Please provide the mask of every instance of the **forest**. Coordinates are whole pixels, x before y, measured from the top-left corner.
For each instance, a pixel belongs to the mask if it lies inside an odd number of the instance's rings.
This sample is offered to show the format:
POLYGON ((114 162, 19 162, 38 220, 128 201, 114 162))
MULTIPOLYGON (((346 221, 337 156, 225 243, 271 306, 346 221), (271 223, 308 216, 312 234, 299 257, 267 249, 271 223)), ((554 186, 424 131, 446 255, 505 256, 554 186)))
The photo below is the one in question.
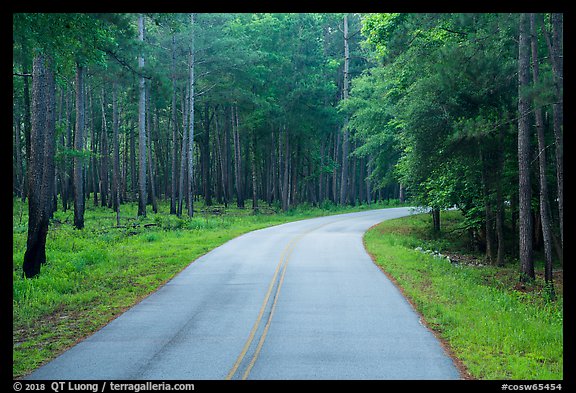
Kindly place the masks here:
POLYGON ((73 226, 82 231, 86 205, 107 207, 119 226, 124 203, 138 202, 138 217, 158 209, 158 201, 169 201, 171 215, 194 217, 196 202, 208 207, 232 205, 255 212, 270 206, 286 211, 302 204, 368 205, 380 200, 397 199, 430 208, 432 231, 441 232, 440 211, 455 208, 462 213, 470 243, 492 265, 503 266, 511 260, 519 260, 518 281, 533 281, 535 254, 544 256, 546 284, 553 295, 552 265, 563 263, 563 14, 491 13, 477 14, 389 13, 351 14, 327 13, 233 13, 151 14, 13 13, 13 125, 12 129, 13 197, 28 201, 28 232, 22 271, 26 278, 36 277, 46 260, 45 244, 54 211, 73 210, 73 226))

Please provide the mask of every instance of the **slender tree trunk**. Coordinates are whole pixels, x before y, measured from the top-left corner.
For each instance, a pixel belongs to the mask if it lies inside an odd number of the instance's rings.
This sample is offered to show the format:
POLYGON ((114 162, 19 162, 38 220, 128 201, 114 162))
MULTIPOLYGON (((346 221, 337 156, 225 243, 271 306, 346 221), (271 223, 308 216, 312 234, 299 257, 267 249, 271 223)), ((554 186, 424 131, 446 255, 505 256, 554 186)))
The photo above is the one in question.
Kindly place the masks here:
MULTIPOLYGON (((544 247, 545 261, 545 280, 549 294, 551 298, 555 298, 552 270, 552 238, 551 217, 548 199, 548 188, 546 176, 546 147, 543 122, 542 109, 534 102, 538 147, 540 191, 539 195, 540 203, 540 214, 544 247)), ((535 13, 530 14, 531 40, 532 60, 532 72, 534 85, 537 85, 539 80, 539 68, 538 45, 535 13)))
POLYGON ((223 152, 225 164, 226 172, 226 190, 227 200, 231 201, 233 193, 234 184, 234 180, 232 174, 233 171, 232 166, 232 151, 230 131, 232 125, 232 121, 228 121, 228 116, 232 113, 225 110, 223 112, 225 117, 224 124, 225 124, 224 131, 224 141, 223 152))
MULTIPOLYGON (((335 165, 333 172, 332 181, 332 190, 333 202, 337 204, 340 203, 338 189, 338 169, 335 165)), ((339 163, 339 152, 341 148, 341 133, 337 131, 334 140, 334 147, 333 149, 334 157, 333 159, 335 163, 339 163)))
POLYGON ((121 177, 120 168, 119 141, 119 120, 117 96, 117 86, 116 82, 113 82, 112 91, 112 97, 113 125, 112 123, 113 131, 113 177, 112 181, 113 199, 113 207, 116 214, 116 223, 118 227, 120 224, 120 181, 121 177))
MULTIPOLYGON (((139 132, 139 177, 139 197, 138 216, 146 216, 147 191, 146 180, 146 152, 146 101, 145 78, 140 74, 139 81, 139 114, 138 118, 139 132)), ((143 14, 139 14, 138 24, 139 28, 139 41, 144 42, 144 18, 143 14)), ((138 57, 138 63, 140 72, 143 72, 145 62, 143 54, 141 52, 138 57)))
POLYGON ((254 212, 258 212, 258 195, 257 191, 256 160, 256 137, 255 132, 252 138, 252 142, 250 148, 251 171, 252 179, 252 208, 254 212))
POLYGON ((227 209, 229 197, 227 187, 227 172, 226 159, 224 155, 222 145, 226 145, 226 141, 221 141, 220 129, 219 124, 217 112, 216 110, 214 118, 218 154, 220 165, 221 178, 222 190, 222 196, 224 205, 227 209))
MULTIPOLYGON (((177 214, 180 218, 183 210, 182 207, 185 192, 185 188, 184 190, 187 162, 187 155, 188 151, 187 146, 188 139, 187 135, 188 131, 187 122, 188 117, 187 108, 187 97, 185 91, 183 98, 181 102, 182 114, 182 127, 183 133, 182 138, 180 163, 179 184, 178 211, 177 214)), ((189 87, 185 90, 189 90, 189 87)))
POLYGON ((551 13, 552 34, 551 38, 542 20, 542 30, 547 44, 550 62, 552 69, 556 99, 552 106, 553 112, 553 124, 555 148, 557 187, 557 197, 559 213, 561 244, 563 250, 563 14, 551 13))
POLYGON ((433 230, 436 234, 440 233, 441 227, 440 213, 440 209, 435 207, 436 208, 432 208, 432 212, 433 226, 433 230))
MULTIPOLYGON (((372 201, 372 196, 371 181, 370 179, 372 171, 372 158, 370 155, 368 158, 367 166, 366 164, 367 174, 365 183, 366 189, 366 196, 367 204, 370 205, 372 201)), ((405 202, 404 201, 404 189, 401 183, 400 186, 400 194, 399 198, 401 203, 405 202)))
POLYGON ((502 175, 504 164, 504 131, 502 127, 500 127, 498 137, 497 163, 498 167, 498 174, 496 178, 496 202, 497 206, 496 217, 496 233, 498 242, 497 257, 496 265, 503 267, 504 265, 505 248, 504 227, 504 205, 502 187, 502 175))
MULTIPOLYGON (((72 185, 71 181, 69 161, 66 158, 62 164, 61 185, 62 192, 61 196, 62 202, 62 208, 65 213, 68 209, 68 203, 70 196, 71 185, 72 185)), ((62 133, 63 148, 72 149, 72 143, 70 119, 70 100, 69 89, 66 89, 65 100, 64 99, 65 111, 65 127, 66 133, 62 133)))
POLYGON ((45 247, 51 209, 55 168, 54 158, 55 150, 55 77, 52 60, 47 55, 36 55, 33 64, 33 72, 32 93, 33 97, 30 142, 31 140, 29 163, 29 212, 27 246, 24 256, 23 267, 23 273, 26 278, 32 278, 40 273, 40 266, 46 262, 46 256, 45 247))
POLYGON ((129 127, 130 131, 130 162, 131 194, 131 200, 136 201, 137 190, 138 184, 137 186, 137 181, 138 175, 136 163, 136 140, 137 136, 136 133, 136 129, 133 123, 131 122, 129 127))
POLYGON ((210 173, 211 169, 210 156, 210 126, 214 113, 210 117, 210 112, 208 103, 205 103, 204 110, 204 132, 201 138, 202 142, 201 145, 202 179, 202 185, 205 203, 206 206, 212 206, 211 183, 211 178, 210 173))
MULTIPOLYGON (((149 103, 148 108, 146 113, 147 119, 146 123, 147 137, 148 142, 147 145, 147 158, 149 178, 150 192, 150 196, 153 210, 154 214, 158 212, 158 208, 156 198, 156 194, 154 174, 154 164, 152 154, 152 145, 153 141, 151 135, 152 131, 151 112, 151 106, 149 103)), ((150 97, 149 91, 147 95, 150 104, 149 95, 150 97)))
POLYGON ((100 191, 101 195, 101 206, 106 206, 108 203, 108 198, 109 178, 108 174, 109 170, 108 155, 109 155, 108 148, 108 134, 106 121, 105 108, 105 101, 104 88, 102 88, 102 123, 101 146, 101 170, 100 181, 101 187, 100 191))
POLYGON ((491 170, 490 164, 492 163, 492 157, 487 150, 491 147, 484 147, 485 142, 478 141, 478 149, 480 158, 481 166, 484 199, 485 217, 486 252, 485 253, 487 259, 490 264, 494 264, 496 257, 496 245, 495 228, 494 224, 495 220, 493 209, 492 197, 490 188, 491 182, 489 173, 491 170))
POLYGON ((284 158, 283 156, 284 166, 284 170, 282 192, 282 210, 287 211, 289 207, 289 189, 290 157, 289 135, 287 129, 285 129, 284 158))
MULTIPOLYGON (((349 132, 346 118, 343 128, 342 151, 342 164, 340 190, 340 203, 343 205, 349 203, 349 151, 350 149, 349 132)), ((343 100, 347 100, 349 93, 349 47, 348 22, 347 15, 344 15, 344 77, 343 100)))
POLYGON ((235 184, 237 196, 237 208, 244 208, 244 192, 243 176, 243 170, 241 150, 240 142, 239 129, 238 109, 236 105, 232 107, 233 135, 234 139, 235 161, 235 184))
POLYGON ((529 21, 528 14, 522 13, 520 17, 519 42, 519 73, 518 88, 519 92, 518 105, 519 116, 518 123, 518 151, 519 173, 519 254, 520 257, 521 273, 520 281, 524 282, 533 280, 535 277, 533 259, 532 230, 531 201, 530 158, 530 121, 529 117, 530 109, 530 103, 525 90, 529 85, 530 42, 529 31, 529 21))
POLYGON ((272 129, 271 135, 271 139, 269 159, 269 168, 270 172, 269 177, 269 190, 267 198, 268 205, 271 206, 274 200, 276 200, 275 196, 277 191, 276 190, 276 166, 277 162, 276 155, 276 133, 272 129))
MULTIPOLYGON (((84 118, 85 114, 84 103, 84 67, 78 65, 76 71, 76 128, 74 138, 74 148, 77 153, 82 152, 84 148, 84 127, 85 123, 84 118)), ((84 211, 85 207, 84 192, 83 163, 81 158, 77 154, 74 158, 73 178, 74 176, 74 226, 78 229, 84 228, 84 211)))
POLYGON ((193 152, 194 144, 194 111, 195 89, 195 54, 194 35, 195 37, 194 28, 194 15, 193 12, 190 16, 191 30, 192 28, 189 52, 189 82, 190 86, 189 105, 189 120, 188 124, 189 128, 188 141, 188 185, 187 189, 188 197, 188 216, 192 218, 194 213, 193 206, 194 182, 193 178, 194 170, 193 172, 194 156, 193 152))
POLYGON ((87 112, 91 115, 85 120, 89 121, 91 154, 89 167, 92 191, 93 193, 93 204, 95 207, 98 206, 98 166, 96 161, 97 151, 97 140, 96 131, 94 125, 94 117, 93 94, 93 90, 90 86, 88 89, 88 107, 87 112))
POLYGON ((176 47, 175 34, 172 37, 172 61, 171 65, 172 69, 172 138, 171 161, 171 193, 170 214, 176 214, 177 176, 177 150, 178 144, 178 130, 176 100, 176 76, 175 72, 176 66, 176 47))

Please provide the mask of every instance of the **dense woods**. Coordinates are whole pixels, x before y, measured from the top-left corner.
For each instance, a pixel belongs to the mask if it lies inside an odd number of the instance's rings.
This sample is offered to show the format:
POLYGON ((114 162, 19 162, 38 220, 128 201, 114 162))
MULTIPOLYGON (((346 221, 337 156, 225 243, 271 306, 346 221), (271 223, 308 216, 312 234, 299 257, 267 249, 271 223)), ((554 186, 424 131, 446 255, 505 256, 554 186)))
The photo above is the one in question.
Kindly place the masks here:
POLYGON ((157 199, 170 199, 170 214, 193 217, 196 200, 205 206, 234 204, 258 212, 265 204, 287 210, 299 204, 365 204, 384 199, 401 199, 430 208, 434 231, 442 231, 439 211, 455 207, 463 213, 470 242, 491 264, 500 265, 519 257, 521 281, 534 279, 534 255, 544 255, 548 288, 553 295, 552 261, 562 262, 563 238, 563 14, 203 14, 13 14, 13 195, 29 201, 28 244, 23 266, 26 278, 37 275, 46 256, 43 251, 52 211, 74 209, 74 227, 82 230, 85 204, 108 206, 119 224, 123 202, 139 201, 138 215, 145 216, 147 209, 157 210, 157 199))

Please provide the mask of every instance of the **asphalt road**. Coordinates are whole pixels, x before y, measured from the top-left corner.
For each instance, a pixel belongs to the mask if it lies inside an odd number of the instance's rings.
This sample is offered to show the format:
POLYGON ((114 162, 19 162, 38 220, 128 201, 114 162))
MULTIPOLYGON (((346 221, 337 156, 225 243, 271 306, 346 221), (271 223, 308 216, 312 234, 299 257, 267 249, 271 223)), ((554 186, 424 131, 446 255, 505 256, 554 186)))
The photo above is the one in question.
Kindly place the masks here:
POLYGON ((398 290, 374 264, 364 250, 361 237, 369 227, 381 221, 410 214, 410 208, 395 208, 325 217, 286 224, 249 233, 227 243, 198 259, 164 286, 97 332, 31 374, 28 379, 186 380, 231 379, 460 379, 458 371, 433 334, 420 323, 419 317, 398 290))

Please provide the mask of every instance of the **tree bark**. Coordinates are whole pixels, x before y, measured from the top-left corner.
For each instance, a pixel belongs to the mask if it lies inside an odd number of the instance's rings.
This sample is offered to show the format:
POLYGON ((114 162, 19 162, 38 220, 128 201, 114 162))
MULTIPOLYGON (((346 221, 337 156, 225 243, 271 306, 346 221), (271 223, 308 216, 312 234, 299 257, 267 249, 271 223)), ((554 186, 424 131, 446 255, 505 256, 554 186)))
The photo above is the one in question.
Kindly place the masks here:
POLYGON ((497 163, 498 167, 498 175, 496 181, 496 232, 498 243, 497 256, 496 265, 502 267, 504 266, 505 247, 504 228, 504 205, 502 187, 502 174, 504 166, 504 131, 502 127, 500 127, 498 137, 497 163))
POLYGON ((254 212, 258 212, 258 195, 257 191, 256 158, 256 137, 255 132, 252 137, 252 142, 250 148, 251 171, 252 179, 252 208, 254 212))
MULTIPOLYGON (((335 166, 333 170, 332 183, 332 194, 333 202, 337 204, 339 203, 338 182, 338 168, 335 166)), ((335 132, 333 151, 333 157, 334 155, 333 162, 335 163, 339 163, 339 154, 341 147, 341 133, 338 131, 335 132)))
POLYGON ((210 127, 215 111, 210 116, 209 104, 206 102, 204 106, 204 132, 201 138, 201 151, 202 173, 202 185, 205 203, 206 206, 212 206, 211 180, 210 143, 210 127))
POLYGON ((492 180, 489 173, 491 172, 492 157, 489 151, 485 151, 492 148, 483 146, 487 145, 486 141, 478 141, 478 145, 479 157, 481 164, 482 181, 484 198, 485 220, 485 229, 486 247, 485 254, 487 259, 490 264, 494 263, 496 259, 496 252, 497 250, 495 230, 495 221, 492 197, 491 188, 492 180))
MULTIPOLYGON (((342 164, 340 190, 340 203, 343 205, 348 203, 349 191, 349 148, 349 131, 347 125, 348 122, 346 118, 343 128, 342 151, 342 164)), ((349 89, 349 47, 348 42, 349 38, 348 33, 348 25, 347 14, 344 17, 344 76, 343 99, 344 100, 348 99, 349 89)))
POLYGON ((32 115, 31 122, 29 172, 29 212, 27 246, 24 256, 23 267, 23 273, 26 278, 32 278, 39 274, 41 265, 46 262, 45 246, 52 206, 55 166, 54 160, 55 148, 55 77, 52 60, 47 55, 36 55, 33 62, 32 103, 32 115))
POLYGON ((518 124, 518 151, 519 173, 519 252, 521 269, 520 274, 520 280, 524 282, 533 280, 535 277, 533 259, 532 228, 533 226, 531 212, 531 190, 530 167, 530 122, 529 116, 530 110, 530 103, 525 90, 529 84, 530 41, 529 38, 529 15, 523 12, 520 16, 519 34, 518 89, 518 109, 519 113, 518 124))
MULTIPOLYGON (((143 54, 141 52, 138 57, 138 61, 139 69, 141 73, 139 79, 139 110, 138 114, 139 136, 139 197, 138 216, 146 216, 147 191, 146 180, 146 157, 147 153, 146 146, 146 102, 145 79, 142 73, 145 62, 143 54)), ((144 18, 143 14, 139 14, 138 24, 139 30, 139 41, 143 43, 144 39, 144 18)))
POLYGON ((101 206, 106 206, 108 203, 108 198, 109 178, 108 174, 109 170, 108 155, 109 155, 108 148, 108 133, 106 121, 105 106, 105 101, 104 88, 102 88, 102 103, 101 107, 102 111, 102 122, 101 145, 101 165, 100 186, 101 202, 101 206))
MULTIPOLYGON (((546 176, 546 146, 544 132, 542 109, 534 102, 534 106, 539 154, 538 153, 539 165, 539 172, 540 190, 539 194, 540 208, 540 214, 544 247, 545 261, 545 280, 548 292, 551 298, 555 298, 552 271, 552 238, 551 217, 548 199, 548 188, 546 176)), ((531 42, 533 83, 537 86, 539 79, 539 70, 538 43, 536 29, 536 22, 535 13, 530 14, 531 42)))
POLYGON ((227 176, 228 176, 226 163, 227 157, 224 156, 223 145, 225 146, 227 142, 221 140, 220 130, 217 112, 216 110, 214 118, 218 154, 220 166, 221 179, 222 195, 223 203, 226 208, 228 207, 229 196, 227 186, 227 176))
POLYGON ((77 154, 74 157, 73 163, 74 205, 74 226, 78 229, 84 228, 84 211, 85 207, 84 192, 83 165, 83 160, 78 155, 84 150, 84 129, 85 123, 84 118, 85 114, 84 103, 84 67, 78 65, 76 71, 76 128, 74 138, 74 148, 77 154))
POLYGON ((436 234, 440 233, 441 227, 440 213, 440 209, 438 208, 433 208, 431 214, 432 214, 433 224, 433 230, 436 234))
POLYGON ((243 188, 244 186, 242 177, 243 167, 242 162, 239 129, 238 109, 235 104, 232 108, 232 122, 234 142, 235 168, 235 183, 237 198, 237 207, 242 209, 245 207, 244 202, 244 197, 243 188))
MULTIPOLYGON (((91 190, 93 193, 93 204, 95 207, 98 206, 98 166, 96 161, 97 151, 97 140, 96 131, 94 126, 94 122, 93 89, 89 87, 88 92, 88 107, 87 111, 91 116, 88 117, 90 133, 90 145, 91 153, 89 169, 91 176, 91 190)), ((89 188, 87 191, 89 196, 90 191, 89 188)))
POLYGON ((542 29, 548 48, 549 58, 552 68, 556 99, 552 106, 553 110, 553 125, 555 145, 556 168, 557 188, 557 196, 559 215, 561 243, 563 250, 563 14, 551 13, 552 38, 542 22, 542 29))
POLYGON ((223 149, 224 163, 226 170, 226 190, 227 200, 231 201, 233 192, 234 184, 234 180, 232 174, 232 151, 230 131, 232 125, 231 121, 228 121, 228 116, 232 113, 225 110, 223 112, 225 120, 224 121, 224 144, 223 149))
POLYGON ((191 38, 189 52, 189 82, 190 86, 189 105, 189 120, 188 125, 189 129, 188 138, 188 185, 187 189, 188 197, 188 216, 193 217, 194 213, 193 204, 194 184, 193 175, 194 153, 193 155, 194 141, 194 111, 195 89, 195 54, 194 35, 195 37, 194 28, 194 15, 193 12, 190 16, 191 28, 191 38))
POLYGON ((146 126, 148 143, 147 144, 147 158, 149 178, 150 193, 149 195, 151 200, 153 212, 156 213, 158 212, 158 208, 157 204, 154 174, 154 163, 152 155, 152 146, 153 140, 151 136, 152 130, 151 113, 150 96, 149 91, 147 95, 148 99, 148 105, 146 126))
POLYGON ((179 217, 181 217, 183 211, 182 207, 185 191, 184 187, 187 163, 187 155, 188 151, 187 146, 188 142, 187 133, 188 128, 186 124, 188 116, 187 112, 186 103, 186 98, 184 95, 181 105, 183 114, 182 119, 183 126, 182 128, 183 132, 182 139, 180 163, 179 184, 178 208, 177 215, 179 217))
POLYGON ((176 110, 176 76, 175 72, 176 64, 176 47, 175 34, 172 37, 172 61, 171 65, 172 69, 172 138, 171 161, 171 191, 170 214, 177 214, 176 206, 177 186, 177 157, 178 137, 177 108, 176 110))
POLYGON ((289 207, 289 165, 290 161, 289 156, 290 156, 289 143, 289 138, 288 131, 286 128, 285 131, 284 155, 283 159, 284 167, 284 171, 282 183, 282 210, 287 211, 289 207))
POLYGON ((121 177, 120 168, 119 141, 119 120, 117 96, 117 86, 116 82, 113 82, 112 91, 112 97, 113 125, 112 123, 113 131, 113 172, 112 187, 113 207, 116 214, 116 221, 118 227, 120 224, 120 181, 121 177))

